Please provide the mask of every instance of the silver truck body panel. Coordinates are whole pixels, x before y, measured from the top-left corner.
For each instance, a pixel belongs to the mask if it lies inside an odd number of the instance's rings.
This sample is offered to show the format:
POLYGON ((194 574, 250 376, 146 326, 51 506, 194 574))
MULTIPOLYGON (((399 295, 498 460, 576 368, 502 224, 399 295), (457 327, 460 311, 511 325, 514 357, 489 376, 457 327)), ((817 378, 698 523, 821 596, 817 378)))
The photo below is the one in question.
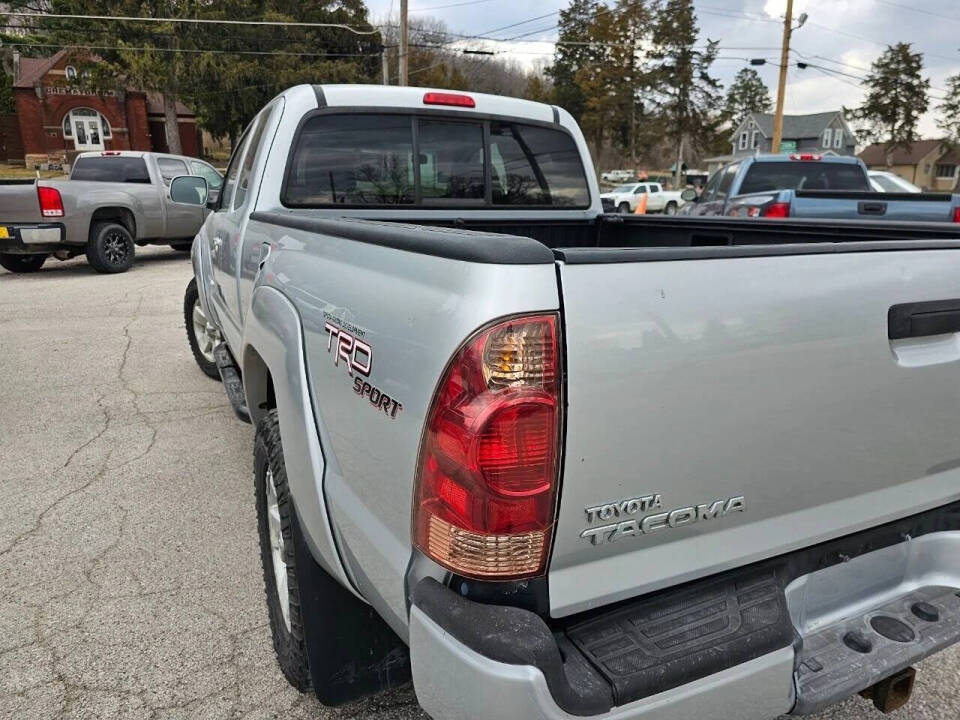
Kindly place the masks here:
MULTIPOLYGON (((552 614, 566 615, 769 557, 951 502, 960 497, 960 463, 956 441, 956 409, 960 404, 960 353, 956 336, 888 341, 887 312, 893 304, 954 297, 957 293, 952 251, 912 251, 828 256, 823 255, 562 266, 569 404, 564 480, 550 572, 552 614), (626 536, 596 545, 581 536, 583 530, 608 523, 588 520, 585 508, 660 493, 664 512, 743 497, 746 509, 712 519, 626 536)), ((661 511, 638 512, 636 520, 661 511)))
MULTIPOLYGON (((305 371, 304 345, 300 318, 295 308, 283 294, 269 287, 261 287, 256 292, 245 328, 244 361, 247 368, 254 362, 262 362, 285 381, 274 385, 281 432, 285 446, 284 459, 288 474, 291 491, 297 498, 297 511, 312 553, 328 572, 349 590, 353 587, 345 574, 332 536, 323 486, 325 460, 313 418, 308 382, 305 371)), ((262 412, 258 407, 258 419, 262 412)))
MULTIPOLYGON (((371 604, 390 609, 383 617, 405 636, 407 606, 403 581, 411 556, 410 509, 422 431, 434 389, 449 359, 471 334, 494 319, 525 312, 555 311, 560 307, 553 264, 508 266, 471 263, 417 254, 303 231, 266 225, 252 219, 246 233, 251 242, 269 238, 273 246, 260 278, 290 299, 302 320, 309 383, 326 464, 324 490, 340 547, 349 549, 344 560, 371 604), (328 350, 331 340, 327 322, 348 330, 372 347, 373 365, 368 381, 403 406, 393 419, 356 393, 347 367, 328 350)), ((303 524, 308 533, 316 532, 312 524, 303 524)), ((302 497, 295 491, 298 507, 302 497)))
MULTIPOLYGON (((475 720, 481 707, 484 720, 574 720, 578 719, 556 705, 541 671, 530 666, 500 663, 482 656, 446 633, 418 607, 412 607, 410 621, 410 645, 414 684, 419 704, 436 720, 475 720)), ((668 691, 618 707, 605 714, 590 716, 591 720, 659 720, 716 717, 720 708, 726 720, 768 720, 788 712, 794 705, 793 667, 794 650, 785 648, 757 659, 668 691)))

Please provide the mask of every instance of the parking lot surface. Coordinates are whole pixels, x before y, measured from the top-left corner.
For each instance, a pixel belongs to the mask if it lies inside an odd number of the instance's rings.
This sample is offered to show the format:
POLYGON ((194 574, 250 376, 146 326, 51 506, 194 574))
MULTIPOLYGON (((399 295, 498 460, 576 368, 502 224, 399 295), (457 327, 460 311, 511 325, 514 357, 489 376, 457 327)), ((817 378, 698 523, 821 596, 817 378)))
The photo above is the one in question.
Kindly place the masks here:
MULTIPOLYGON (((252 428, 235 420, 220 386, 197 370, 186 343, 182 311, 183 290, 191 276, 189 259, 166 248, 145 248, 130 273, 113 276, 96 275, 82 258, 65 263, 51 261, 36 275, 0 275, 0 718, 378 718, 425 718, 408 688, 335 711, 289 688, 273 659, 258 556, 252 485, 252 428)), ((960 718, 960 651, 953 649, 919 665, 915 698, 895 718, 960 718)), ((854 698, 820 716, 824 718, 879 718, 868 702, 854 698)))

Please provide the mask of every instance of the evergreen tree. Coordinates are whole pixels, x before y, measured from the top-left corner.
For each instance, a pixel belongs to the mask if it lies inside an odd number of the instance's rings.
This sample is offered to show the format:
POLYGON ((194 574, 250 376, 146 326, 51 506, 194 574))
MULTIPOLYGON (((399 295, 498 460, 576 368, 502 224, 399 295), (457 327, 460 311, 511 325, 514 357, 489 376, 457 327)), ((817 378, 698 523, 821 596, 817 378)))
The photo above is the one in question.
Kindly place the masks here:
POLYGON ((721 102, 721 84, 710 75, 711 66, 716 58, 718 43, 708 39, 703 49, 697 49, 699 30, 692 0, 668 0, 654 20, 650 57, 654 64, 651 76, 655 102, 665 124, 665 131, 675 147, 675 183, 680 186, 685 143, 690 143, 695 149, 702 149, 709 143, 718 122, 716 111, 721 102))
POLYGON ((870 73, 864 82, 868 94, 860 107, 848 112, 851 118, 862 125, 858 133, 861 140, 888 143, 888 153, 897 148, 909 149, 913 142, 919 139, 918 128, 919 119, 928 109, 930 80, 922 78, 923 54, 912 52, 910 43, 899 43, 889 47, 872 65, 870 73))
POLYGON ((940 114, 937 120, 937 127, 944 133, 946 142, 954 147, 960 146, 960 74, 950 77, 947 81, 947 95, 943 102, 937 108, 940 114))
POLYGON ((559 31, 557 44, 553 64, 547 71, 553 83, 554 102, 570 112, 579 122, 585 107, 585 97, 580 85, 577 81, 577 72, 593 60, 594 50, 589 44, 592 24, 597 10, 600 6, 597 0, 571 0, 569 7, 560 12, 558 24, 559 31))
POLYGON ((727 90, 724 112, 724 116, 736 128, 750 113, 769 113, 772 108, 772 103, 769 90, 758 73, 751 68, 743 68, 737 74, 732 85, 727 90))

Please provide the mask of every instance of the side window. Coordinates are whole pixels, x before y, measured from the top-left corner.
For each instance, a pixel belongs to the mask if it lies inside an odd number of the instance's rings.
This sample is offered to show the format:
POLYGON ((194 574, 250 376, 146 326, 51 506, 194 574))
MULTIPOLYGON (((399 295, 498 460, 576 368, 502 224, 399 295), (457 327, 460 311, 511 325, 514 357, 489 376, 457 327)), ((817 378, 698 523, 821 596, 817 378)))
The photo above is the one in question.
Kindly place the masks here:
POLYGON ((169 185, 172 179, 176 177, 189 174, 185 162, 173 158, 159 157, 157 160, 157 165, 164 183, 169 185))
POLYGON ((659 184, 653 184, 648 187, 648 189, 649 193, 653 194, 661 192, 662 188, 659 184))
POLYGON ((241 137, 228 165, 225 175, 223 186, 219 201, 218 209, 229 209, 232 197, 236 184, 240 168, 240 163, 249 140, 250 135, 249 130, 241 137))
POLYGON ((205 163, 198 161, 191 161, 190 164, 192 174, 202 177, 206 180, 210 189, 219 189, 223 183, 223 179, 215 169, 205 163))
POLYGON ((265 128, 272 113, 272 108, 260 114, 252 133, 238 177, 233 205, 234 210, 241 207, 247 198, 250 183, 252 179, 252 170, 262 142, 265 128))
POLYGON ((717 191, 717 199, 725 199, 729 194, 735 178, 740 166, 738 162, 729 166, 725 169, 717 191))
POLYGON ((701 197, 701 202, 708 202, 713 200, 721 180, 724 174, 724 170, 722 169, 716 172, 711 176, 703 190, 701 197))

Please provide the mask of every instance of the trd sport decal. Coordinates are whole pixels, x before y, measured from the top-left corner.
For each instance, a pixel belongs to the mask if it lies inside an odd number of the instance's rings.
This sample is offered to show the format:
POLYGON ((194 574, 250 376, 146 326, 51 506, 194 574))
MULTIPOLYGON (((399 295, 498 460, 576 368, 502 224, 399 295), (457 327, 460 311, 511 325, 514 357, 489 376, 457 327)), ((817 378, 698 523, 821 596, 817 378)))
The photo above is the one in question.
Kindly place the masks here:
POLYGON ((373 348, 346 330, 326 321, 325 330, 328 334, 328 353, 334 354, 334 365, 338 367, 342 364, 353 381, 354 392, 361 397, 367 398, 371 405, 383 412, 393 420, 403 409, 403 405, 372 384, 368 380, 373 368, 373 348))

